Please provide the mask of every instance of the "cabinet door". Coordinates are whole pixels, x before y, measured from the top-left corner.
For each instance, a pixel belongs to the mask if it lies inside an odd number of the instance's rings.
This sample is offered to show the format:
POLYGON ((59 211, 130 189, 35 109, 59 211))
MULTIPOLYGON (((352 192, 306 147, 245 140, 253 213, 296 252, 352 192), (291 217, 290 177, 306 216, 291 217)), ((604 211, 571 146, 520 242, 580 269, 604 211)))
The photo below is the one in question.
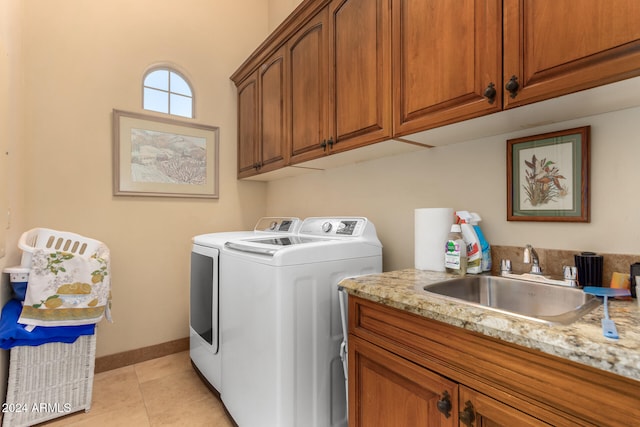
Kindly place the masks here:
POLYGON ((455 122, 501 110, 502 105, 500 83, 502 79, 502 13, 500 0, 429 0, 393 0, 393 39, 394 135, 403 135, 455 122), (485 97, 485 91, 492 86, 497 91, 491 104, 485 97))
POLYGON ((256 174, 259 161, 258 144, 259 139, 258 132, 258 74, 254 73, 242 82, 238 87, 238 178, 249 176, 256 174))
POLYGON ((330 50, 331 65, 330 110, 335 126, 334 144, 331 151, 339 151, 391 138, 391 0, 334 0, 330 6, 330 33, 331 37, 330 50))
POLYGON ((291 121, 289 126, 291 139, 290 150, 290 162, 295 163, 322 156, 327 150, 326 142, 331 134, 330 123, 328 111, 328 25, 328 8, 326 7, 301 29, 292 36, 287 45, 290 68, 289 76, 291 121))
POLYGON ((349 334, 349 426, 401 427, 406 426, 452 427, 458 425, 457 384, 450 381, 428 370, 354 336, 349 334), (438 411, 439 405, 444 412, 438 411))
POLYGON ((260 78, 260 141, 259 145, 260 153, 260 172, 264 172, 285 166, 288 140, 286 123, 287 119, 285 104, 285 90, 286 86, 285 73, 285 51, 283 47, 270 57, 260 68, 259 74, 260 78))
POLYGON ((504 0, 504 75, 503 88, 514 75, 518 86, 515 99, 505 92, 504 99, 505 107, 517 106, 640 75, 640 2, 636 0, 582 0, 578 2, 574 0, 504 0))
POLYGON ((468 388, 460 386, 459 404, 460 408, 460 427, 466 426, 471 427, 510 427, 514 426, 523 427, 549 427, 552 425, 543 422, 512 407, 504 404, 468 388))

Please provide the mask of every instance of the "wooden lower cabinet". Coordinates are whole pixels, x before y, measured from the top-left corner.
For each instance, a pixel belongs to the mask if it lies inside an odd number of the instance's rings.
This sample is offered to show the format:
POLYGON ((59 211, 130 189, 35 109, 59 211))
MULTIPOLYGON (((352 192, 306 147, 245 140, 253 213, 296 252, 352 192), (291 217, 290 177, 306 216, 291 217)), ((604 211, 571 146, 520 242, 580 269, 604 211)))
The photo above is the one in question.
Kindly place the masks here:
POLYGON ((349 373, 353 389, 349 416, 350 426, 407 427, 421 426, 430 427, 460 426, 505 427, 538 427, 551 425, 480 393, 451 381, 446 378, 374 345, 356 337, 352 337, 349 345, 352 352, 351 358, 353 370, 349 373))
POLYGON ((503 427, 510 427, 514 426, 523 427, 548 427, 552 425, 542 421, 519 410, 466 387, 461 386, 459 389, 459 402, 460 410, 459 414, 460 426, 503 427))
POLYGON ((539 352, 357 297, 349 296, 349 379, 349 426, 430 427, 452 426, 467 427, 560 426, 623 427, 640 425, 640 382, 539 352))
POLYGON ((355 337, 351 337, 349 343, 351 355, 349 376, 354 392, 350 394, 356 397, 350 403, 349 426, 369 426, 388 427, 411 426, 450 427, 457 426, 457 399, 458 385, 451 381, 374 345, 355 337), (442 412, 437 409, 441 404, 442 412))

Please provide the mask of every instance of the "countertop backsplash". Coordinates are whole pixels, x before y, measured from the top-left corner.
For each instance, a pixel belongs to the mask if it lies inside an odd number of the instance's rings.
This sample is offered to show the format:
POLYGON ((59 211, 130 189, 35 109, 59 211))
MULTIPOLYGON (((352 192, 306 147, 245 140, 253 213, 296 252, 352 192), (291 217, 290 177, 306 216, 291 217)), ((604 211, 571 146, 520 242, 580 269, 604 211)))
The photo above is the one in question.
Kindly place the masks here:
MULTIPOLYGON (((562 277, 562 267, 566 265, 575 266, 574 256, 587 250, 567 250, 547 249, 535 247, 544 275, 549 276, 562 277)), ((491 246, 492 264, 492 274, 496 275, 500 275, 500 259, 510 259, 512 264, 512 271, 517 274, 530 271, 530 264, 523 264, 523 257, 524 247, 504 246, 491 246)), ((598 253, 603 256, 603 286, 609 286, 613 272, 629 273, 631 264, 640 262, 640 254, 635 255, 598 253)))

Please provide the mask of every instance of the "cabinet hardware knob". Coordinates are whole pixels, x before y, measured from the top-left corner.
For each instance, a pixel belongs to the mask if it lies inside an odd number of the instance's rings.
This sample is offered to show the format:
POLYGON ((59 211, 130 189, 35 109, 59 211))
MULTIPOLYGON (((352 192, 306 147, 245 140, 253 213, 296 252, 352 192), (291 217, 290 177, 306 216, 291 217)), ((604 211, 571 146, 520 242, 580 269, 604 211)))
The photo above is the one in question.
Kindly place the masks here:
POLYGON ((514 75, 512 75, 512 76, 505 86, 505 88, 510 94, 510 98, 514 98, 517 96, 517 92, 520 86, 518 82, 517 83, 518 78, 514 75))
POLYGON ((493 104, 494 103, 496 98, 497 92, 495 88, 495 85, 492 81, 487 87, 484 92, 484 97, 486 97, 489 104, 493 104))
POLYGON ((452 405, 448 391, 444 391, 440 400, 437 401, 437 407, 438 411, 445 415, 447 419, 448 418, 452 415, 451 414, 452 405))
POLYGON ((320 145, 323 149, 323 151, 326 151, 327 143, 326 138, 325 141, 324 139, 320 145))
POLYGON ((337 141, 334 142, 332 137, 330 137, 327 143, 328 143, 328 144, 331 149, 336 142, 337 144, 337 141))
POLYGON ((459 421, 463 424, 468 427, 472 427, 475 420, 475 410, 470 400, 465 403, 465 409, 459 412, 459 421))

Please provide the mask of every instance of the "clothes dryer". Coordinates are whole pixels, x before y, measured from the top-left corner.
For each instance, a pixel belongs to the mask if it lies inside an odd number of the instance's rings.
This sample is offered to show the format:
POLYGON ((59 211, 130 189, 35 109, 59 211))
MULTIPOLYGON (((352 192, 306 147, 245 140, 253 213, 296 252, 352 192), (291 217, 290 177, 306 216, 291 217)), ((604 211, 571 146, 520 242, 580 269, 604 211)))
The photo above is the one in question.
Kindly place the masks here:
POLYGON ((220 271, 225 267, 220 265, 219 256, 224 247, 225 242, 234 239, 289 235, 296 232, 300 224, 300 219, 292 217, 265 217, 258 221, 253 231, 243 231, 211 233, 193 237, 190 272, 190 356, 192 363, 203 379, 219 392, 221 391, 221 359, 220 336, 220 320, 219 310, 221 302, 219 298, 219 281, 220 271))

